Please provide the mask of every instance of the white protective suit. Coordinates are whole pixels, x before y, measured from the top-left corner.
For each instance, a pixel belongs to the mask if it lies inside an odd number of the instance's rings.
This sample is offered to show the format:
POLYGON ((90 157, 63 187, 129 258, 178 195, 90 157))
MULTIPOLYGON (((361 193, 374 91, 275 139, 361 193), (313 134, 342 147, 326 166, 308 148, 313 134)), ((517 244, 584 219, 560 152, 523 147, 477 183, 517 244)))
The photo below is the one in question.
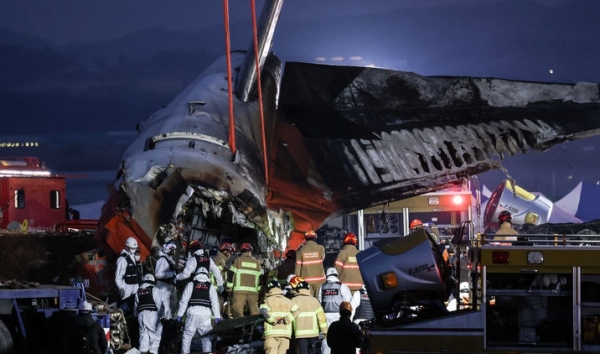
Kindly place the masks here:
MULTIPOLYGON (((188 303, 192 294, 194 286, 194 282, 189 282, 186 286, 182 295, 177 313, 178 321, 185 313, 187 315, 184 327, 182 342, 182 354, 189 354, 192 339, 196 331, 201 337, 212 330, 211 314, 215 317, 215 322, 219 322, 221 319, 219 302, 217 292, 214 286, 210 285, 209 293, 211 308, 203 306, 190 306, 188 309, 188 303)), ((208 353, 212 352, 212 343, 210 337, 202 337, 201 340, 203 353, 208 353)), ((211 282, 207 275, 200 273, 193 278, 200 282, 211 282)))
MULTIPOLYGON (((138 294, 136 290, 135 299, 135 312, 137 315, 139 326, 139 332, 140 336, 139 341, 139 348, 140 352, 147 352, 158 353, 163 327, 158 315, 158 311, 145 310, 138 313, 137 311, 139 303, 138 294)), ((159 293, 155 287, 152 292, 154 302, 158 308, 160 299, 159 297, 159 293)), ((145 282, 140 285, 140 288, 146 288, 155 285, 145 282)))
POLYGON ((155 270, 155 277, 157 281, 156 288, 158 291, 160 299, 159 312, 159 318, 172 319, 172 314, 175 310, 177 305, 177 294, 174 288, 174 283, 175 271, 170 269, 176 264, 171 257, 160 250, 158 254, 159 257, 156 263, 155 270))
MULTIPOLYGON (((360 303, 360 292, 355 292, 354 297, 351 291, 347 285, 341 284, 340 289, 341 294, 343 299, 340 303, 340 305, 342 301, 350 302, 352 306, 353 311, 357 308, 360 303)), ((326 318, 328 327, 334 322, 340 320, 340 316, 339 311, 334 313, 325 313, 326 318)), ((321 341, 321 354, 330 354, 331 350, 327 343, 326 337, 321 341)), ((329 275, 325 284, 330 283, 336 282, 341 283, 339 279, 336 275, 329 275)), ((320 288, 317 295, 317 298, 322 305, 322 289, 320 288)), ((352 319, 353 313, 351 317, 352 319)))
MULTIPOLYGON (((196 259, 193 254, 189 254, 185 267, 182 272, 176 275, 177 282, 179 281, 187 279, 195 273, 197 269, 197 263, 196 259)), ((215 280, 218 288, 218 292, 221 293, 223 290, 223 279, 220 270, 212 259, 210 259, 210 267, 208 270, 215 280)), ((202 248, 199 250, 194 253, 201 256, 205 252, 202 248)))
MULTIPOLYGON (((119 255, 116 262, 115 279, 115 283, 118 289, 121 299, 127 299, 132 295, 136 294, 139 284, 129 284, 125 283, 124 278, 127 266, 127 260, 119 255)), ((129 249, 125 249, 121 251, 121 255, 125 254, 135 263, 139 266, 139 256, 135 256, 135 254, 127 250, 129 249)), ((141 266, 140 268, 140 278, 141 276, 141 266)))

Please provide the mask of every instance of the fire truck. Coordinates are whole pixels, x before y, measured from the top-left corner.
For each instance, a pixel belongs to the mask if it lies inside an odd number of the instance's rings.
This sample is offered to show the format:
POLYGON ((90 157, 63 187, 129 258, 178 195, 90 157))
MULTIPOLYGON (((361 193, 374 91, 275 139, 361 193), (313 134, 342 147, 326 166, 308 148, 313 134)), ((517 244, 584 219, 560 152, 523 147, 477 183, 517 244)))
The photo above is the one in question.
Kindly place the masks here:
POLYGON ((534 234, 518 235, 515 241, 496 243, 493 235, 478 233, 470 235, 471 228, 466 222, 458 229, 454 240, 456 248, 455 257, 447 257, 425 230, 418 230, 405 237, 383 242, 361 252, 357 256, 363 278, 376 318, 361 323, 366 339, 363 353, 524 353, 600 352, 600 338, 598 322, 600 316, 600 287, 599 236, 589 236, 561 234, 534 234), (459 300, 459 305, 451 312, 445 305, 453 298, 459 300), (467 286, 457 286, 458 279, 466 279, 467 286))

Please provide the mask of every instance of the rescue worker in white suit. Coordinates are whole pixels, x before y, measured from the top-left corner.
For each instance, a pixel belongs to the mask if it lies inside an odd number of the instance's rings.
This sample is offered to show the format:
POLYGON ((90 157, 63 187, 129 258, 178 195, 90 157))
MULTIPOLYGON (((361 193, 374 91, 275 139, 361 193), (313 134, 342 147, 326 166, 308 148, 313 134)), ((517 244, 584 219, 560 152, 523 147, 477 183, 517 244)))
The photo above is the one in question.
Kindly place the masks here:
POLYGON ((115 281, 121 300, 118 307, 124 310, 126 316, 134 311, 134 297, 142 280, 143 271, 140 261, 140 253, 137 240, 132 237, 128 237, 125 243, 125 247, 122 251, 116 262, 115 281))
MULTIPOLYGON (((200 267, 192 281, 187 284, 181 297, 177 314, 177 321, 181 321, 184 314, 186 315, 182 341, 182 354, 189 354, 191 345, 192 338, 196 332, 201 336, 203 336, 212 330, 211 315, 214 316, 215 324, 221 321, 220 307, 217 292, 210 280, 208 270, 204 267, 200 267)), ((212 352, 212 342, 210 337, 201 337, 202 349, 203 353, 208 353, 212 352)))
POLYGON ((209 256, 209 254, 205 251, 201 242, 194 240, 188 245, 189 255, 185 267, 182 272, 176 275, 176 281, 181 281, 187 279, 194 274, 196 274, 199 268, 203 267, 210 271, 215 280, 218 289, 218 293, 222 293, 224 289, 223 282, 223 278, 219 269, 213 260, 209 256))
POLYGON ((143 281, 135 295, 135 313, 137 315, 139 326, 139 349, 141 353, 150 353, 157 354, 159 349, 160 341, 162 333, 162 324, 158 315, 159 311, 160 296, 155 286, 156 285, 155 278, 152 274, 147 274, 143 276, 143 281))
MULTIPOLYGON (((351 303, 353 309, 357 308, 360 303, 360 292, 355 292, 354 296, 348 286, 340 282, 336 268, 331 267, 326 270, 326 282, 320 288, 317 294, 317 298, 323 307, 327 321, 327 325, 329 326, 334 322, 340 319, 339 307, 342 302, 347 302, 351 303)), ((322 340, 321 347, 322 354, 328 354, 332 351, 327 344, 326 338, 322 340)))
POLYGON ((172 319, 172 311, 176 310, 177 302, 177 294, 174 288, 175 280, 175 274, 176 264, 172 257, 176 248, 175 244, 172 240, 163 245, 162 250, 159 251, 158 258, 155 268, 155 276, 157 281, 156 288, 160 294, 159 318, 172 319))

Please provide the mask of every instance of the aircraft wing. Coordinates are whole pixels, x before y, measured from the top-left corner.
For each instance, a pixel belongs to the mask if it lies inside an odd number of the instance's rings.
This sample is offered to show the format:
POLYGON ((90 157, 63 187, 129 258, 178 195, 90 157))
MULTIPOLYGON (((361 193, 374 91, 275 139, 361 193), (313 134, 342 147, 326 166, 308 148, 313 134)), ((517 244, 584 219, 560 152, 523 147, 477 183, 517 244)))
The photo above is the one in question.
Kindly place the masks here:
POLYGON ((335 66, 287 62, 282 80, 277 121, 270 152, 268 208, 292 211, 297 229, 318 228, 325 220, 356 210, 444 188, 461 182, 463 178, 498 168, 500 160, 506 156, 537 151, 544 151, 559 143, 600 134, 600 104, 598 83, 566 84, 512 81, 493 78, 422 76, 413 73, 366 67, 335 66))

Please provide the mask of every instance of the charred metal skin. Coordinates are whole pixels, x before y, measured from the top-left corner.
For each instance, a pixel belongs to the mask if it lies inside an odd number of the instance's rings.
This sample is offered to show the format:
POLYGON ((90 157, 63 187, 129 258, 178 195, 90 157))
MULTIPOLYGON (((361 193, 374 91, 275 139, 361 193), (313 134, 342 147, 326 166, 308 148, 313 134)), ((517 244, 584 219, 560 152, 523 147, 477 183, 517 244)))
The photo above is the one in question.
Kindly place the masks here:
MULTIPOLYGON (((556 144, 600 134, 600 102, 598 85, 594 83, 561 84, 512 81, 490 78, 450 77, 425 77, 412 73, 373 68, 331 66, 288 62, 280 84, 281 64, 274 55, 267 55, 282 1, 266 1, 261 22, 259 57, 264 110, 264 131, 253 81, 258 72, 252 68, 254 51, 231 53, 236 95, 232 100, 235 119, 236 152, 229 145, 229 101, 225 58, 220 59, 174 100, 139 126, 139 135, 124 154, 119 187, 126 196, 134 218, 151 239, 161 225, 174 221, 180 213, 194 213, 195 220, 210 211, 218 217, 254 230, 268 238, 256 237, 253 241, 264 254, 273 248, 299 248, 305 231, 318 228, 330 219, 364 208, 437 190, 461 183, 471 176, 500 167, 500 161, 506 156, 546 150, 556 144), (267 162, 263 161, 263 134, 267 147, 267 162)), ((213 235, 210 245, 218 243, 221 236, 241 238, 235 231, 231 235, 213 235)))
MULTIPOLYGON (((452 77, 425 77, 412 73, 373 68, 341 67, 287 62, 281 92, 277 131, 285 132, 274 140, 280 142, 273 160, 303 161, 310 160, 310 169, 305 172, 306 193, 312 190, 317 209, 332 211, 323 221, 359 209, 420 194, 459 183, 466 177, 499 168, 501 160, 506 156, 546 150, 557 144, 598 134, 600 130, 600 104, 598 83, 567 84, 522 82, 490 78, 452 77), (295 137, 293 143, 285 137, 295 137)), ((286 210, 289 198, 281 197, 280 202, 269 204, 286 210)), ((301 170, 303 166, 299 165, 289 171, 301 170)), ((292 179, 291 174, 280 179, 292 179)))

